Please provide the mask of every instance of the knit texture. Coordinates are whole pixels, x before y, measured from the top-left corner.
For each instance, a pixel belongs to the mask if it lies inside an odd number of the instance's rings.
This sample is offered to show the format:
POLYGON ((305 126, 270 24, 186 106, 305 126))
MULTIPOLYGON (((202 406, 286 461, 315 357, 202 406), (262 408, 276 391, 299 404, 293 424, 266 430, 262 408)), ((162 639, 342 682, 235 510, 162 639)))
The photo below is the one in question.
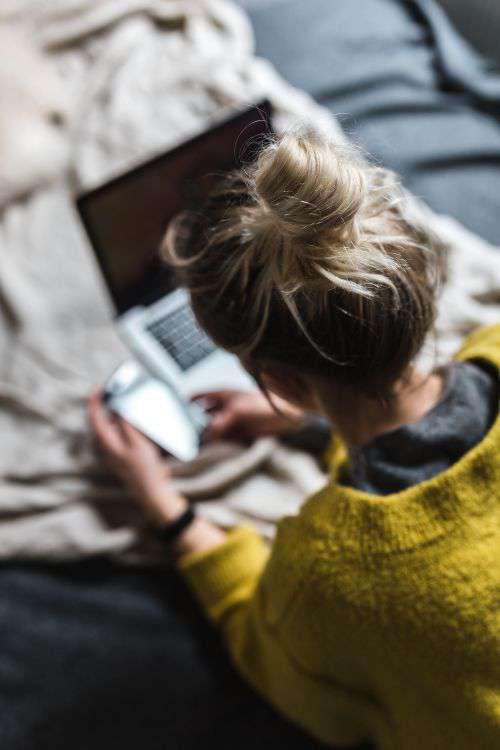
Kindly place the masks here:
MULTIPOLYGON (((270 556, 256 533, 247 528, 233 532, 226 543, 204 553, 185 556, 178 564, 212 620, 220 629, 236 666, 254 687, 280 711, 328 744, 349 745, 369 739, 384 750, 499 749, 500 745, 500 423, 498 417, 485 437, 450 468, 426 481, 390 495, 376 496, 339 484, 337 478, 345 469, 346 451, 337 439, 330 452, 331 482, 305 504, 298 515, 282 520, 270 556)), ((480 329, 469 337, 455 359, 483 361, 500 370, 500 329, 500 325, 480 329)))

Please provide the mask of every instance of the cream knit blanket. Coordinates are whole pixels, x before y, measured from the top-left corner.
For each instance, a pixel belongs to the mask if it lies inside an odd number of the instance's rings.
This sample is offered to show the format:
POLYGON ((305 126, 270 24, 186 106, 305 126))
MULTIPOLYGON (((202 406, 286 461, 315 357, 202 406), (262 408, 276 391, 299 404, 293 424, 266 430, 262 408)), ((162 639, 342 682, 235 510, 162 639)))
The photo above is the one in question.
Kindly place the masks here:
MULTIPOLYGON (((236 105, 251 103, 267 95, 274 105, 278 130, 296 119, 308 119, 342 139, 340 128, 330 114, 282 80, 268 63, 254 56, 251 27, 242 11, 224 0, 2 0, 0 7, 0 46, 7 64, 0 73, 0 475, 0 557, 63 560, 104 552, 125 561, 155 561, 159 552, 142 532, 142 515, 100 463, 88 431, 85 408, 87 393, 128 356, 113 330, 112 313, 103 285, 73 208, 73 194, 201 130, 236 105)), ((277 519, 296 511, 306 495, 319 488, 325 479, 311 457, 264 439, 247 448, 228 443, 206 448, 195 463, 173 466, 179 487, 198 503, 200 512, 227 527, 248 519, 271 538, 277 519)), ((414 204, 450 244, 450 280, 442 300, 439 325, 440 359, 445 359, 472 327, 499 320, 500 253, 450 219, 437 216, 414 204)))

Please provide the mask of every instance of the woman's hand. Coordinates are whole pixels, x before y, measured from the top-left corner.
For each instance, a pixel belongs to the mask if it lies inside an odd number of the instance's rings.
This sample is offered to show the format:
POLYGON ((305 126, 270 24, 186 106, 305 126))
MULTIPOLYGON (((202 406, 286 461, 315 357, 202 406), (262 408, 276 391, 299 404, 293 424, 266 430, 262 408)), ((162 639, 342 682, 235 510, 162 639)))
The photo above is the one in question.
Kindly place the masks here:
POLYGON ((203 436, 207 442, 223 439, 250 439, 265 436, 273 436, 287 433, 297 428, 303 416, 302 412, 281 399, 273 396, 274 401, 283 414, 277 413, 263 394, 259 391, 221 390, 198 394, 193 398, 198 402, 212 415, 212 419, 203 436))
POLYGON ((170 481, 170 472, 157 446, 123 419, 110 415, 103 404, 101 395, 95 392, 89 400, 89 418, 99 444, 103 451, 107 464, 142 506, 152 521, 161 524, 176 520, 188 506, 187 500, 172 489, 170 481))

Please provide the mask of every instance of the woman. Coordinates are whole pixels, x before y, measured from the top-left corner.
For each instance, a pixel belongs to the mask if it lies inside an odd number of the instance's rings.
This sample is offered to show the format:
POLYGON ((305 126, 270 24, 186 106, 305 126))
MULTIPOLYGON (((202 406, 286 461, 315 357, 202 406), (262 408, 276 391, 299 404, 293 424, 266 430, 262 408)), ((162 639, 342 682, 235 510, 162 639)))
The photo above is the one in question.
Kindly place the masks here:
MULTIPOLYGON (((434 324, 443 253, 434 237, 409 218, 404 194, 393 176, 311 131, 288 134, 264 147, 255 164, 225 179, 198 213, 182 216, 168 231, 165 250, 190 294, 198 321, 218 345, 237 354, 272 402, 275 394, 288 411, 321 414, 335 426, 335 438, 329 451, 330 477, 326 488, 305 503, 298 516, 282 519, 270 554, 256 531, 243 526, 228 533, 187 512, 188 502, 171 488, 157 449, 126 423, 111 421, 95 395, 91 402, 91 418, 98 437, 113 466, 156 523, 169 529, 178 566, 226 642, 233 661, 247 680, 278 709, 323 742, 346 746, 368 740, 383 748, 496 748, 500 746, 499 487, 498 369, 500 365, 500 324, 474 333, 449 365, 424 376, 414 362, 434 324)), ((277 417, 262 395, 218 394, 211 437, 284 431, 285 415, 277 417)))

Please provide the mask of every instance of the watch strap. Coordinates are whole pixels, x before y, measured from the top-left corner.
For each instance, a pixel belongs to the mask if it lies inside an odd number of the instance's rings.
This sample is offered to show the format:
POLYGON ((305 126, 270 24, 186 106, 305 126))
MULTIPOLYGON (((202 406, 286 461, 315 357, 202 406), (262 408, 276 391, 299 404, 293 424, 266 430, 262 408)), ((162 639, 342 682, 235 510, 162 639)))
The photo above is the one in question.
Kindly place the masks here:
POLYGON ((162 542, 166 544, 169 544, 175 540, 193 521, 196 517, 194 510, 189 506, 174 522, 165 524, 161 527, 154 527, 154 535, 162 542))

